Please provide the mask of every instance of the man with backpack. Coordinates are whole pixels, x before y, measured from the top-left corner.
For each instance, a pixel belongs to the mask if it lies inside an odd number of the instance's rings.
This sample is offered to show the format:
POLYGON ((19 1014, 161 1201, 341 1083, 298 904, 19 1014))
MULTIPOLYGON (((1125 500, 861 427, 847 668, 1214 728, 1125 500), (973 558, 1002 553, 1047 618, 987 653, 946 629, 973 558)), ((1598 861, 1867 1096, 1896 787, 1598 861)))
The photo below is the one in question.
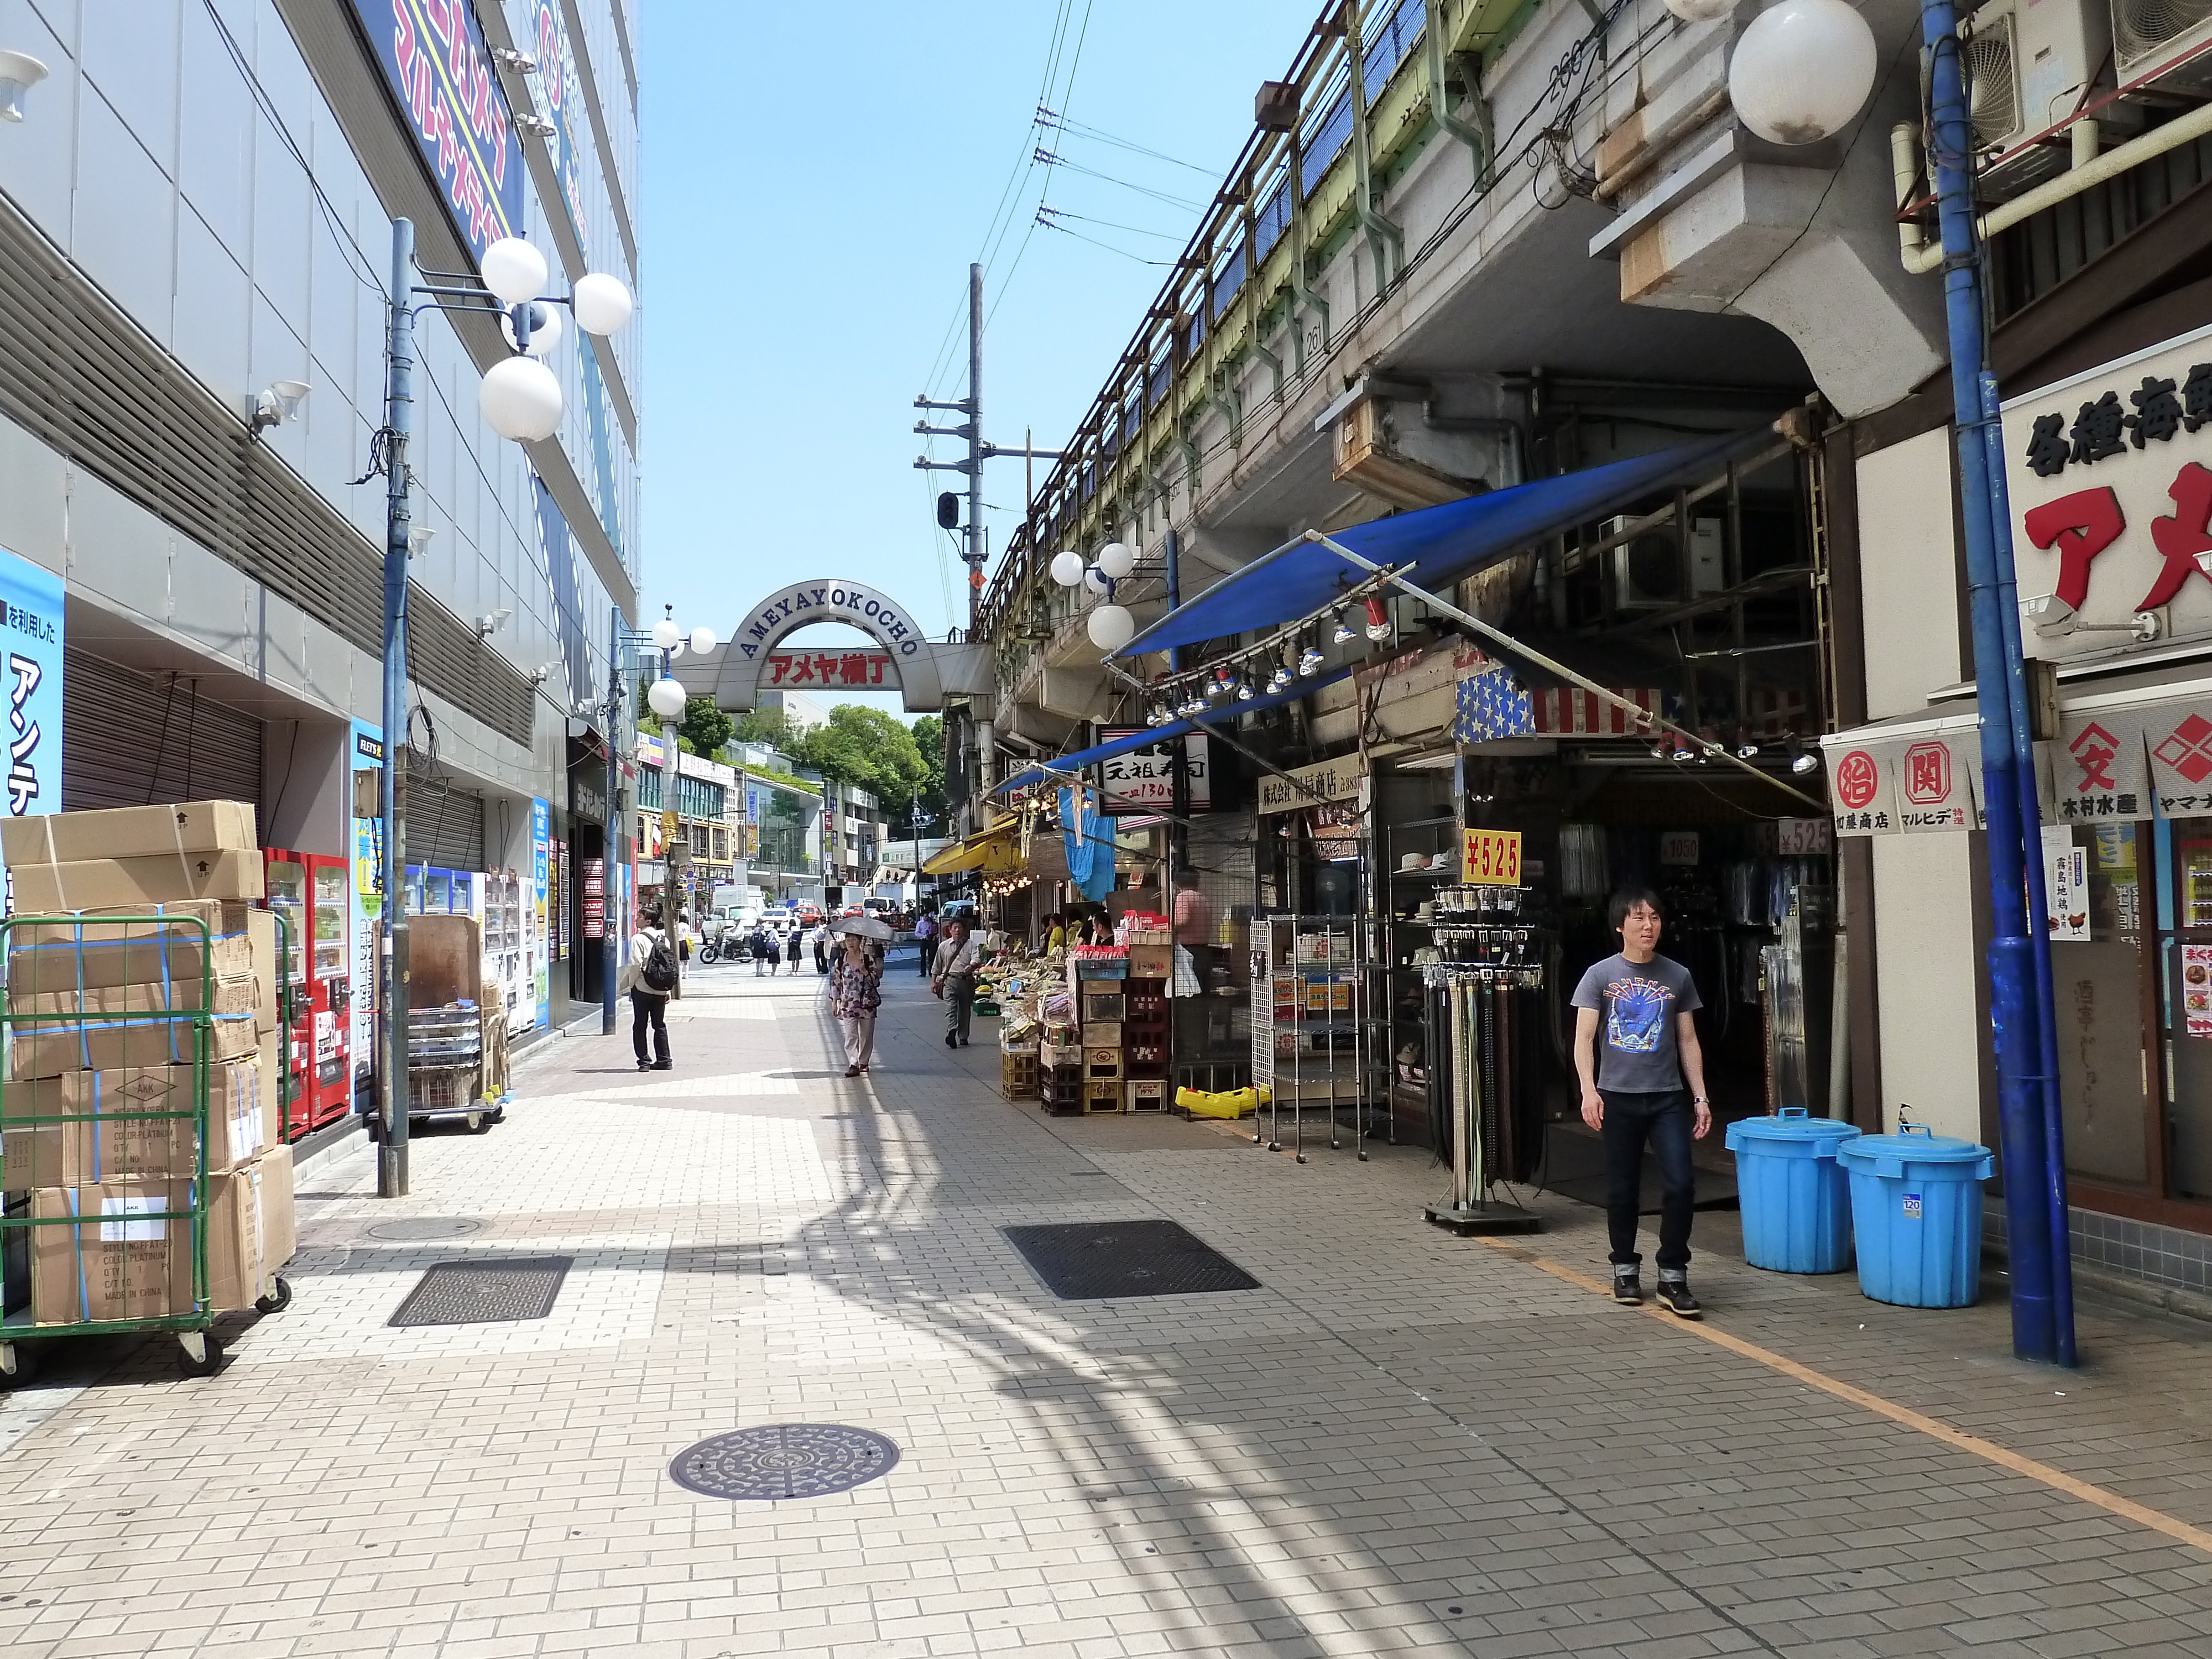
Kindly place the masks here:
POLYGON ((679 971, 676 951, 661 924, 658 909, 647 909, 641 917, 640 931, 630 940, 629 961, 623 972, 633 1009, 633 1042, 639 1071, 672 1069, 672 1060, 665 1017, 668 1000, 678 987, 679 971), (653 1039, 653 1056, 648 1058, 647 1037, 649 1024, 653 1039))

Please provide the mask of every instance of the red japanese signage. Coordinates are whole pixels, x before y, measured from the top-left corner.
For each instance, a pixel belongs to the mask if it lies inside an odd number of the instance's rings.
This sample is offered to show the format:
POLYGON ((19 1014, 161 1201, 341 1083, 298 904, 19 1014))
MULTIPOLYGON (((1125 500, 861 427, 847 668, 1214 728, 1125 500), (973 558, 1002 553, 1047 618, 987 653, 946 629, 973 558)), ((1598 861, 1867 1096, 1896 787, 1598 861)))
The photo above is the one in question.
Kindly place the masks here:
POLYGON ((891 673, 892 658, 887 651, 774 652, 766 657, 766 684, 775 687, 804 686, 873 689, 898 684, 891 673))
POLYGON ((2136 640, 2125 630, 2140 613, 2154 613, 2158 635, 2212 629, 2212 330, 2206 330, 2035 391, 2006 406, 2002 423, 2020 592, 2024 601, 2048 596, 2059 603, 2039 607, 2022 640, 2028 654, 2052 658, 2125 649, 2136 640))
POLYGON ((1837 763, 1836 785, 1838 800, 1846 808, 1855 811, 1866 807, 1875 799, 1880 787, 1880 772, 1874 757, 1865 750, 1854 750, 1844 755, 1837 763))

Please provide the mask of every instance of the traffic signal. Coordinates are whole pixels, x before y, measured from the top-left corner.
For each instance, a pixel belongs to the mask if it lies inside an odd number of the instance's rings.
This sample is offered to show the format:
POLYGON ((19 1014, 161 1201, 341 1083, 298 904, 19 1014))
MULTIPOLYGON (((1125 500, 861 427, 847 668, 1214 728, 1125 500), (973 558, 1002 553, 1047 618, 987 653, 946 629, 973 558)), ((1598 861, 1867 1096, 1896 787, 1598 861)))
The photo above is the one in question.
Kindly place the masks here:
POLYGON ((939 527, 948 531, 960 528, 961 499, 957 493, 947 491, 938 495, 936 505, 936 518, 939 527))

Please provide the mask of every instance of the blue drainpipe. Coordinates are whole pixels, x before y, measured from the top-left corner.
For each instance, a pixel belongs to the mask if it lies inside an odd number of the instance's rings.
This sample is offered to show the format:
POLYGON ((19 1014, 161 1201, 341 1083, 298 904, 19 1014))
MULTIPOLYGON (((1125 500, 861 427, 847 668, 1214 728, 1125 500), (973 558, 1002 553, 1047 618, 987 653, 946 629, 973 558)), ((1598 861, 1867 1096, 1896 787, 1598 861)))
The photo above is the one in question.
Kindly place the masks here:
POLYGON ((2039 812, 2022 808, 2036 800, 2026 722, 2026 686, 2016 630, 2008 645, 2008 559, 2001 568, 1983 368, 1984 318, 1971 174, 1972 137, 1952 0, 1922 0, 1923 38, 1931 60, 1929 166, 1939 209, 1957 450, 1982 745, 1993 939, 1989 959, 2015 1355, 2023 1358, 2060 1364, 2050 1192, 2063 1160, 2055 1124, 2045 1123, 2046 1045, 2039 1012, 2051 1006, 2048 959, 2030 933, 2029 876, 2041 883, 2039 812))

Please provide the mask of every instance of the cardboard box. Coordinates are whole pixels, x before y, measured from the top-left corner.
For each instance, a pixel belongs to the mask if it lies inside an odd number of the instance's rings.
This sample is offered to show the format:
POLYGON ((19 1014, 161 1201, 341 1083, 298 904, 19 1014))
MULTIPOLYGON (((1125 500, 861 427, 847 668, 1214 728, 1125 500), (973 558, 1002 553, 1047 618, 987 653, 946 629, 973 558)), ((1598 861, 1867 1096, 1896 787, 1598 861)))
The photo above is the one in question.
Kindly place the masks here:
MULTIPOLYGON (((40 1030, 64 1029, 42 1023, 47 1019, 74 1021, 80 1015, 118 1016, 197 1012, 206 1000, 210 1012, 218 1018, 255 1016, 259 1005, 258 985, 251 975, 216 978, 211 983, 202 975, 175 976, 165 981, 26 993, 11 985, 6 998, 10 1014, 41 1017, 40 1030)), ((19 1036, 33 1029, 21 1024, 15 1029, 19 1036)))
POLYGON ((249 900, 264 896, 264 867, 262 853, 251 848, 225 851, 172 853, 157 855, 14 866, 10 869, 15 911, 23 915, 143 906, 189 900, 249 900))
POLYGON ((1173 975, 1172 946, 1131 945, 1129 953, 1129 978, 1135 979, 1170 980, 1173 975))
MULTIPOLYGON (((52 1078, 76 1070, 99 1072, 148 1066, 191 1066, 195 1058, 197 1022, 191 1017, 148 1013, 99 1024, 71 1024, 54 1028, 18 1029, 10 1043, 11 1074, 19 1079, 52 1078)), ((246 1012, 212 1018, 205 1057, 210 1062, 250 1057, 257 1053, 258 1036, 250 1007, 246 1012)))
POLYGON ((276 913, 252 906, 244 912, 252 975, 258 987, 257 1028, 266 1032, 281 1025, 281 996, 283 967, 279 958, 276 913))
POLYGON ((264 1031, 258 1034, 256 1080, 268 1145, 285 1142, 287 1133, 282 1069, 290 1047, 286 1035, 281 1031, 264 1031))
POLYGON ((191 1183, 182 1181, 124 1180, 79 1187, 36 1188, 31 1194, 31 1314, 34 1325, 161 1317, 193 1305, 191 1183))
MULTIPOLYGON (((55 1078, 9 1083, 0 1093, 0 1106, 9 1122, 0 1139, 0 1190, 93 1186, 117 1177, 186 1177, 198 1170, 195 1118, 145 1115, 197 1111, 193 1067, 152 1066, 103 1072, 76 1071, 55 1078), (61 1121, 25 1123, 25 1118, 61 1121)), ((262 1066, 258 1061, 244 1060, 209 1067, 207 1169, 214 1174, 258 1158, 274 1140, 277 1121, 267 1104, 262 1066)))
MULTIPOLYGON (((32 1191, 31 1217, 60 1223, 31 1227, 32 1320, 38 1324, 158 1317, 191 1312, 195 1305, 190 1182, 125 1179, 70 1188, 40 1188, 32 1191)), ((279 1146, 234 1171, 210 1179, 206 1219, 207 1288, 213 1313, 251 1308, 270 1278, 297 1249, 291 1149, 279 1146)))
POLYGON ((0 857, 9 866, 257 848, 256 810, 252 803, 211 800, 102 810, 82 810, 39 816, 0 819, 0 857))
MULTIPOLYGON (((210 958, 216 978, 240 978, 256 974, 249 922, 257 911, 245 902, 207 901, 161 905, 161 921, 125 922, 101 920, 95 912, 79 923, 23 926, 9 930, 8 983, 15 992, 30 994, 133 983, 199 979, 210 958)), ((134 915, 154 907, 125 907, 134 915)))

